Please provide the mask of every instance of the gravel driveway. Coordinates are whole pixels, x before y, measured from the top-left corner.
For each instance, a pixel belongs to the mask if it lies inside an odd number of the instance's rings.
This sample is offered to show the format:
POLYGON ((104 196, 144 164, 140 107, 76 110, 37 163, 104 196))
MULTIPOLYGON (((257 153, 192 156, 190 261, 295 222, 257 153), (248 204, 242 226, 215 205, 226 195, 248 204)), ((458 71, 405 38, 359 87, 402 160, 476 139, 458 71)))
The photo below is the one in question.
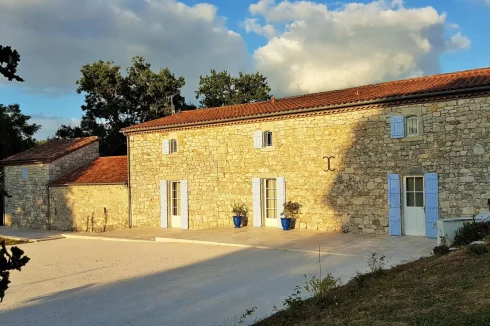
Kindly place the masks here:
MULTIPOLYGON (((168 243, 107 241, 83 239, 63 239, 20 245, 32 259, 21 273, 12 272, 12 283, 0 308, 0 320, 2 325, 141 325, 236 325, 236 319, 248 308, 257 306, 256 319, 271 314, 274 305, 281 308, 283 299, 293 292, 294 287, 304 282, 304 274, 316 274, 318 270, 318 255, 302 252, 235 248, 231 247, 168 243)), ((364 257, 324 255, 322 259, 322 271, 347 280, 357 271, 366 269, 366 261, 364 257)))

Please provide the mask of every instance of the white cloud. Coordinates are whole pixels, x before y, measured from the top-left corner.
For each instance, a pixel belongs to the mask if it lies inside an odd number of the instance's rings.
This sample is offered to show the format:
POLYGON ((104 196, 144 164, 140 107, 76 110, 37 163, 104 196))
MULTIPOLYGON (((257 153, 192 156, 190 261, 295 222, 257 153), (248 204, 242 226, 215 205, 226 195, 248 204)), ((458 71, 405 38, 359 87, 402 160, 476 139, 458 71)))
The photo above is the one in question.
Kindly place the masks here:
POLYGON ((257 22, 257 19, 249 18, 248 17, 245 21, 245 28, 247 33, 253 32, 260 35, 264 36, 269 39, 273 38, 275 36, 276 32, 274 26, 273 26, 269 24, 262 26, 257 22))
POLYGON ((208 73, 211 68, 219 70, 225 69, 233 73, 249 70, 252 63, 247 53, 246 46, 240 35, 226 28, 225 19, 217 16, 217 7, 204 3, 189 6, 174 0, 43 0, 1 0, 0 20, 2 24, 0 31, 0 39, 3 45, 10 45, 21 53, 21 61, 18 72, 26 81, 23 85, 41 93, 45 89, 63 91, 76 89, 75 81, 80 78, 80 69, 83 64, 91 63, 97 60, 113 60, 124 67, 128 65, 132 56, 142 55, 150 62, 155 70, 167 66, 177 75, 184 75, 187 83, 185 90, 188 99, 194 99, 194 94, 200 75, 208 73))
MULTIPOLYGON (((439 57, 445 52, 469 48, 470 40, 458 32, 448 38, 445 36, 450 28, 454 30, 456 26, 448 26, 445 13, 438 13, 433 7, 415 8, 405 8, 402 1, 375 1, 367 4, 351 3, 336 10, 329 10, 327 5, 314 2, 261 0, 249 7, 251 14, 255 16, 255 24, 260 18, 277 30, 283 30, 282 34, 268 40, 267 44, 257 49, 254 54, 257 70, 266 75, 276 95, 288 95, 330 90, 383 81, 436 73, 440 71, 439 57)), ((260 31, 260 25, 253 28, 260 31)))
POLYGON ((34 123, 38 124, 42 126, 38 132, 34 136, 37 140, 41 140, 46 139, 49 137, 53 137, 58 129, 62 124, 72 126, 79 126, 81 121, 80 119, 76 118, 65 117, 61 117, 50 114, 34 114, 29 121, 29 123, 34 123))

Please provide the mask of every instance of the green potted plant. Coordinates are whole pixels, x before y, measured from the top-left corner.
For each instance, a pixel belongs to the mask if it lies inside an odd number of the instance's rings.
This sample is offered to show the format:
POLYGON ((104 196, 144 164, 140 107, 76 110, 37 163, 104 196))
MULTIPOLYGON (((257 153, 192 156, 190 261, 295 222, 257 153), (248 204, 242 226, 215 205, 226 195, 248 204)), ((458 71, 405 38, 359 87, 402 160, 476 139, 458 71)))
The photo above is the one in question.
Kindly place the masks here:
POLYGON ((247 215, 248 211, 248 209, 244 203, 234 203, 232 206, 232 213, 234 214, 233 219, 234 224, 235 228, 240 228, 242 223, 243 218, 247 215))
POLYGON ((299 214, 301 209, 302 205, 296 202, 291 201, 287 201, 289 202, 284 203, 282 216, 281 219, 281 224, 283 228, 283 230, 290 230, 291 228, 291 221, 293 220, 295 221, 299 214))

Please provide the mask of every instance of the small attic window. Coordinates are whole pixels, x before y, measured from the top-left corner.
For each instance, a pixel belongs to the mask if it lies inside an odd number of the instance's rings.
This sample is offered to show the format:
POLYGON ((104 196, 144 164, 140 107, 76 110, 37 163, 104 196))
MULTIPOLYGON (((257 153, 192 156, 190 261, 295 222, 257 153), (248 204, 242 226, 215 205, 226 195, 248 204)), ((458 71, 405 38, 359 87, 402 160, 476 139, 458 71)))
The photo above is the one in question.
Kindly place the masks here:
POLYGON ((272 132, 270 131, 267 131, 263 132, 263 147, 269 147, 273 146, 272 137, 272 132))
POLYGON ((407 136, 411 136, 418 135, 419 133, 419 121, 417 116, 410 116, 406 118, 406 128, 407 136))
POLYGON ((170 142, 170 153, 176 153, 178 149, 177 144, 177 140, 175 139, 171 139, 170 142))

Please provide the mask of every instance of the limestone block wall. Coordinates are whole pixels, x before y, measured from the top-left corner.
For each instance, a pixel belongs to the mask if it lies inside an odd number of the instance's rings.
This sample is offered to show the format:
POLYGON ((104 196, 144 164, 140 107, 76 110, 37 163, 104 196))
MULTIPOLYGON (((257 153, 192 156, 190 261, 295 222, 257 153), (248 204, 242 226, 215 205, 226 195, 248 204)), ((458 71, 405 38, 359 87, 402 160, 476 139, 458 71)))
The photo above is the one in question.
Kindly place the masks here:
POLYGON ((5 198, 5 225, 19 227, 47 228, 47 207, 48 205, 46 193, 46 187, 48 180, 48 165, 44 164, 33 164, 29 165, 4 166, 5 185, 5 189, 8 194, 12 196, 11 198, 5 198), (23 178, 23 168, 27 168, 27 178, 23 178))
POLYGON ((351 232, 376 233, 387 233, 388 220, 387 193, 387 174, 394 173, 408 175, 437 172, 439 176, 439 190, 440 218, 473 215, 485 206, 490 194, 490 136, 490 96, 404 105, 330 111, 225 124, 133 134, 130 143, 130 180, 133 226, 159 226, 160 210, 159 180, 188 180, 189 210, 190 228, 197 229, 231 224, 230 205, 236 201, 245 202, 252 214, 252 178, 286 177, 286 200, 298 201, 304 206, 297 227, 324 230, 339 230, 343 224, 348 226, 351 232), (421 120, 422 130, 418 136, 395 139, 390 138, 390 117, 395 115, 417 115, 421 120), (253 134, 255 130, 273 131, 273 148, 253 149, 253 134), (161 145, 164 138, 174 138, 178 140, 179 149, 177 153, 163 156, 161 145), (326 172, 328 156, 335 156, 331 160, 332 171, 326 172))
POLYGON ((50 222, 52 229, 69 231, 88 232, 104 232, 129 227, 128 210, 128 195, 126 185, 78 185, 58 186, 50 187, 49 191, 50 205, 50 222))
POLYGON ((82 166, 86 165, 99 157, 99 143, 100 142, 96 141, 92 143, 66 155, 61 157, 49 164, 49 168, 50 180, 53 180, 82 166))
POLYGON ((10 198, 5 198, 5 225, 9 226, 39 228, 49 228, 48 217, 48 200, 47 185, 49 181, 54 179, 75 169, 85 165, 94 160, 99 156, 98 150, 99 146, 99 142, 94 142, 62 157, 50 163, 42 164, 8 165, 4 167, 5 175, 5 188, 8 194, 13 196, 10 198), (23 178, 23 168, 27 168, 27 178, 23 178))

